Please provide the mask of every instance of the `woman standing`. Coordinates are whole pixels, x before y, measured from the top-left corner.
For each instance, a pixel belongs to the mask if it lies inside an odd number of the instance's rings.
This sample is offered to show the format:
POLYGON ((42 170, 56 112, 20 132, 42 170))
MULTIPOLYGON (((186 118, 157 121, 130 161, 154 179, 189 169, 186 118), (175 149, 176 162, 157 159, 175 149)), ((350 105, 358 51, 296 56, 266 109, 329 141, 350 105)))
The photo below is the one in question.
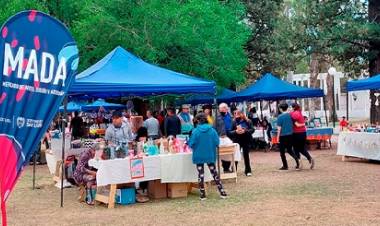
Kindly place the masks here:
POLYGON ((254 131, 254 129, 250 120, 246 118, 245 114, 238 110, 237 109, 234 113, 234 119, 232 125, 231 135, 233 136, 235 141, 239 144, 243 151, 243 155, 245 167, 245 172, 246 176, 252 176, 252 172, 250 164, 250 156, 249 154, 250 150, 250 146, 253 140, 252 135, 254 131))
POLYGON ((217 133, 213 127, 209 123, 208 125, 207 117, 204 113, 200 113, 196 116, 197 126, 192 132, 189 141, 189 145, 193 150, 193 154, 192 161, 196 165, 198 172, 198 177, 200 193, 200 200, 206 200, 206 194, 204 186, 204 164, 207 164, 216 184, 218 189, 220 193, 220 198, 225 198, 228 196, 224 190, 217 172, 215 164, 216 160, 216 150, 219 144, 219 138, 217 133))
POLYGON ((300 162, 300 166, 302 166, 302 163, 300 153, 306 157, 310 164, 310 169, 313 169, 315 165, 315 161, 314 160, 306 149, 306 130, 305 121, 300 107, 297 103, 293 103, 292 106, 293 110, 291 113, 291 117, 293 121, 293 148, 296 155, 300 162))

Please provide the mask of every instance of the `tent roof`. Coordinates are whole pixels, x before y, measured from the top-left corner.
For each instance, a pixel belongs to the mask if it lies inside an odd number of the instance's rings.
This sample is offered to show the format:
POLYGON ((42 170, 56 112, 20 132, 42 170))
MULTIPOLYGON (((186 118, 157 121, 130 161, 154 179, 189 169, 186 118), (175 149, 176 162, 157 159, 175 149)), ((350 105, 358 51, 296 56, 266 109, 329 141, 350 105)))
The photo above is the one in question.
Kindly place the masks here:
MULTIPOLYGON (((190 104, 194 105, 201 104, 213 103, 214 99, 213 96, 204 94, 199 94, 197 95, 193 95, 188 97, 183 100, 178 101, 177 104, 190 104)), ((236 92, 233 91, 229 89, 223 89, 220 94, 216 97, 218 103, 219 102, 233 102, 235 97, 236 97, 236 92)))
POLYGON ((85 105, 82 106, 82 110, 87 111, 92 110, 96 110, 102 107, 106 109, 118 109, 125 108, 125 106, 121 104, 109 103, 102 99, 98 99, 92 103, 85 105))
POLYGON ((139 96, 163 94, 209 93, 214 94, 216 85, 215 82, 193 77, 166 69, 147 63, 119 46, 118 46, 101 60, 78 75, 74 83, 69 90, 69 95, 78 94, 85 94, 94 97, 131 96, 139 96))
POLYGON ((380 89, 380 74, 366 79, 365 79, 350 81, 347 82, 347 90, 350 91, 369 90, 373 90, 380 89))
MULTIPOLYGON (((85 104, 83 103, 73 101, 67 103, 67 112, 81 111, 81 107, 85 104)), ((64 111, 64 107, 63 105, 59 107, 59 111, 62 112, 64 111)))
POLYGON ((237 99, 240 101, 249 100, 253 101, 264 100, 274 100, 293 99, 300 98, 319 97, 323 97, 324 93, 322 89, 308 88, 297 86, 288 82, 282 80, 276 77, 270 73, 267 73, 259 80, 237 94, 237 99))

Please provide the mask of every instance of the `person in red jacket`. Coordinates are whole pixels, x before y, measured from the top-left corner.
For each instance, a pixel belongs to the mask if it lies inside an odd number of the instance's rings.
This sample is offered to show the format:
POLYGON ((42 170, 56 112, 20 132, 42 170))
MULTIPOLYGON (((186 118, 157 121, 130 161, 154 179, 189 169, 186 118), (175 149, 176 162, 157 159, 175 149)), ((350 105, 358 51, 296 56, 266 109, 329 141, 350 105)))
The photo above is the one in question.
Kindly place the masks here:
POLYGON ((342 131, 346 128, 348 127, 349 123, 346 119, 346 118, 347 117, 343 116, 341 121, 340 122, 339 126, 340 124, 340 130, 342 131))
POLYGON ((293 110, 291 113, 291 117, 293 121, 293 148, 296 155, 299 160, 301 168, 302 164, 300 153, 306 157, 310 164, 310 169, 313 169, 315 165, 315 161, 314 160, 306 149, 306 140, 307 136, 306 133, 306 129, 304 117, 303 117, 301 108, 297 103, 293 103, 292 106, 293 110))

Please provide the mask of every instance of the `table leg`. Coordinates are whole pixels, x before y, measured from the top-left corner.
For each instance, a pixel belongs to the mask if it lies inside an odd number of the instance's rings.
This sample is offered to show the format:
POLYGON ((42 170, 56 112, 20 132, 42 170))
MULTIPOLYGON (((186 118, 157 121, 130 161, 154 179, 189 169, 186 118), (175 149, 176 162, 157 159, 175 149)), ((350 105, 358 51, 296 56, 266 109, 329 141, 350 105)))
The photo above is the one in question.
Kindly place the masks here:
POLYGON ((116 184, 112 184, 110 187, 109 197, 108 204, 108 208, 110 209, 115 207, 115 198, 117 186, 116 184))

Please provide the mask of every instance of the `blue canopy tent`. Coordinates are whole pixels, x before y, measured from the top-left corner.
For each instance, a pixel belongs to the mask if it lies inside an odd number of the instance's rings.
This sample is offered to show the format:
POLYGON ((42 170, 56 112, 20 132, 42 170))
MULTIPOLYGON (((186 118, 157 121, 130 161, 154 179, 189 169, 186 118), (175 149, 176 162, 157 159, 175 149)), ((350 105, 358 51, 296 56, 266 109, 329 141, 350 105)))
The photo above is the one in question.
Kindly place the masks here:
POLYGON ((76 76, 76 80, 69 90, 69 95, 86 95, 99 98, 110 97, 133 96, 162 95, 160 94, 177 94, 200 93, 215 95, 216 86, 215 82, 193 77, 166 69, 148 63, 135 56, 119 46, 117 47, 98 62, 81 73, 76 76))
MULTIPOLYGON (((259 80, 245 89, 238 93, 236 98, 240 101, 274 101, 292 99, 306 98, 317 97, 324 97, 324 93, 322 89, 310 88, 303 87, 292 84, 286 81, 281 80, 270 73, 267 73, 259 80)), ((262 115, 262 104, 260 104, 260 110, 262 115)), ((325 110, 326 121, 327 123, 327 115, 325 110)))
MULTIPOLYGON (((183 100, 176 101, 177 105, 186 104, 190 104, 194 105, 201 104, 209 104, 214 102, 214 100, 213 96, 212 96, 204 94, 202 95, 193 95, 188 97, 183 100)), ((218 103, 223 102, 227 102, 227 103, 235 101, 236 94, 237 93, 229 89, 223 89, 220 94, 216 97, 216 99, 218 103)))
POLYGON ((259 80, 255 83, 251 85, 237 94, 237 98, 241 101, 258 101, 265 100, 270 101, 290 99, 306 98, 315 97, 323 97, 324 93, 322 89, 309 88, 303 87, 298 86, 282 80, 276 77, 270 73, 267 73, 259 80))
POLYGON ((365 79, 350 81, 347 82, 347 91, 349 92, 353 91, 370 90, 380 89, 380 74, 366 79, 365 79))
MULTIPOLYGON (((67 102, 67 107, 66 111, 69 112, 81 111, 81 109, 83 105, 83 103, 72 101, 68 103, 67 102)), ((60 112, 63 112, 64 110, 64 106, 60 106, 59 109, 60 112)))
POLYGON ((102 107, 107 110, 114 109, 120 109, 125 108, 125 106, 121 104, 109 103, 102 99, 98 99, 92 103, 82 106, 82 110, 84 111, 88 111, 97 110, 102 107))
POLYGON ((347 94, 346 98, 347 104, 346 115, 348 121, 349 119, 349 98, 348 93, 353 91, 372 90, 376 90, 380 89, 380 74, 379 74, 372 77, 365 79, 356 80, 347 82, 347 94))

